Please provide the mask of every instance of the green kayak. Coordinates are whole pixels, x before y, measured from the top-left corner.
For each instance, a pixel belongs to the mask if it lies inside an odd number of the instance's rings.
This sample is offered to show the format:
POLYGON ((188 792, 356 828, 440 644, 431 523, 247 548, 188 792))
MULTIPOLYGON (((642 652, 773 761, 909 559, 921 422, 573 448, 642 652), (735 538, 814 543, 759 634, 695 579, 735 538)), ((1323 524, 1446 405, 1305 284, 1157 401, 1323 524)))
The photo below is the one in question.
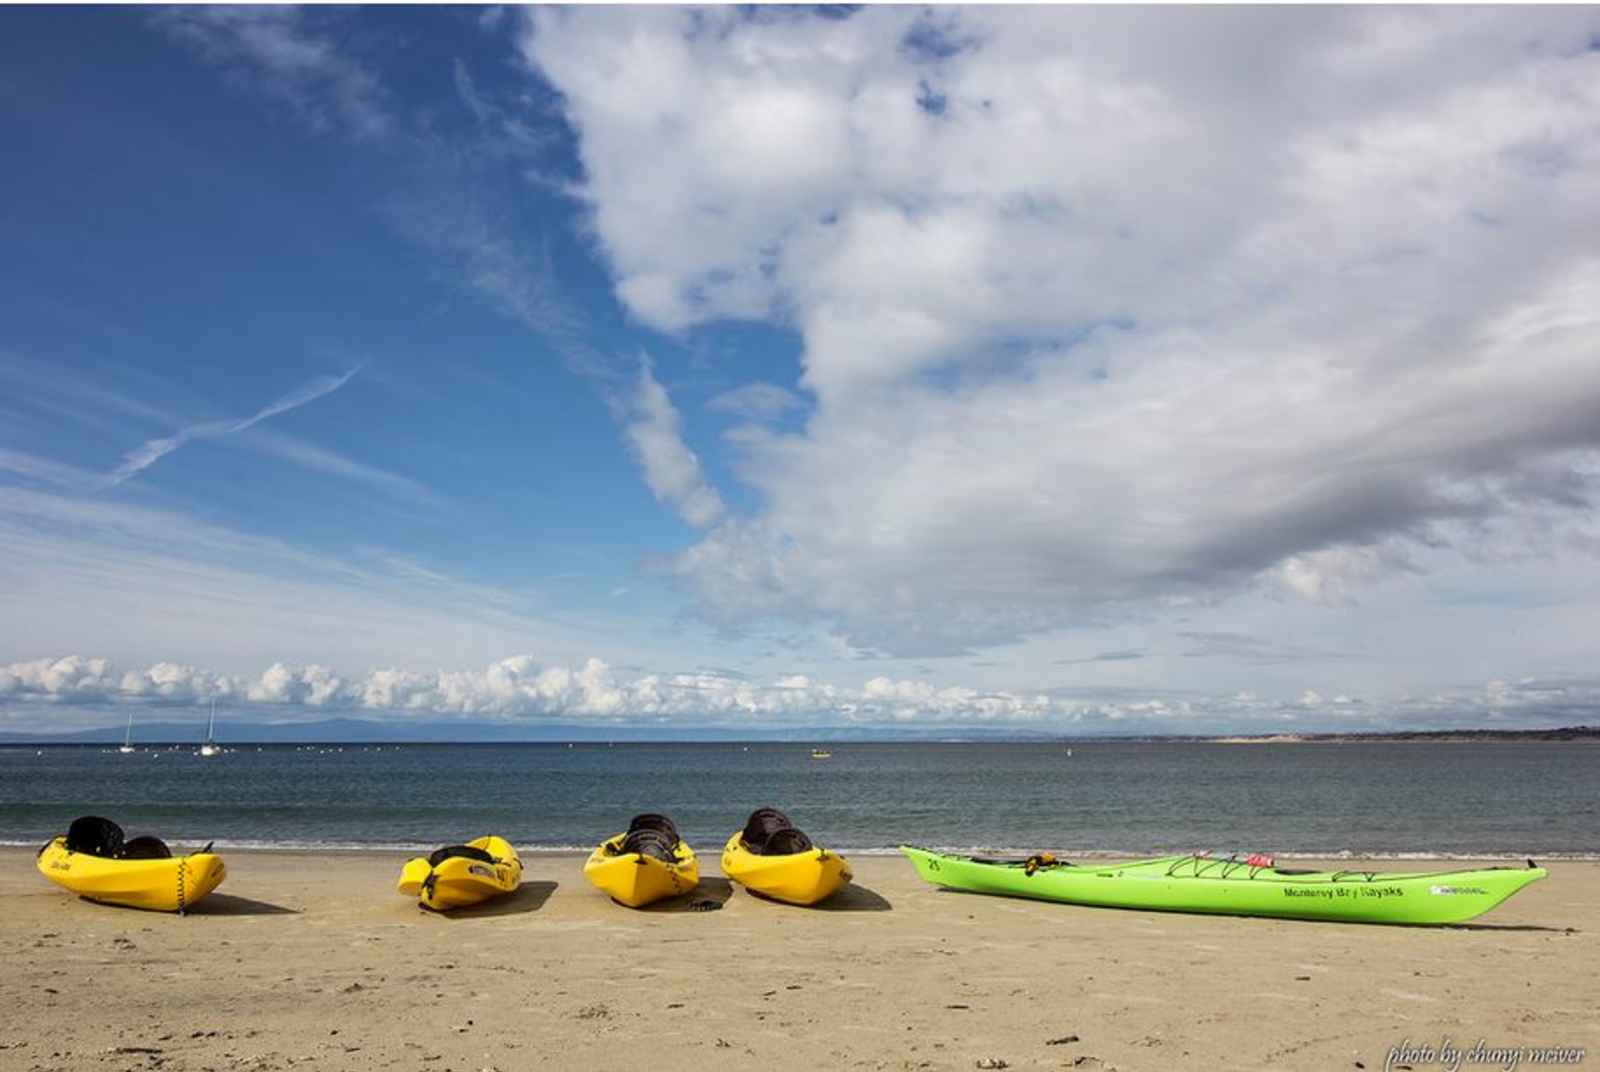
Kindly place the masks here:
POLYGON ((1385 873, 1359 870, 1323 871, 1277 868, 1270 857, 1193 854, 1127 862, 1092 861, 1075 864, 1042 853, 1024 860, 987 860, 900 846, 922 878, 937 885, 968 892, 1032 898, 1080 905, 1184 912, 1399 924, 1453 924, 1474 918, 1548 873, 1530 860, 1527 867, 1505 867, 1425 873, 1385 873))

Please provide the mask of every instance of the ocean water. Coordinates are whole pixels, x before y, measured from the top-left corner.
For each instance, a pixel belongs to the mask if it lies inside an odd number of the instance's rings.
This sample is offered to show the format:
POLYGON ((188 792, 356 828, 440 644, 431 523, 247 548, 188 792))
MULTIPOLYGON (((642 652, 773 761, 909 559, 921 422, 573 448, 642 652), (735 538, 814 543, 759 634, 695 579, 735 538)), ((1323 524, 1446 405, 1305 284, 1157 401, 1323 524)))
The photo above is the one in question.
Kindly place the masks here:
POLYGON ((809 746, 789 744, 576 744, 244 746, 207 760, 186 749, 142 749, 129 756, 99 745, 0 748, 0 843, 41 844, 82 813, 108 815, 132 833, 155 833, 181 846, 214 839, 222 846, 421 848, 495 832, 526 851, 587 850, 640 811, 666 811, 697 850, 717 848, 757 805, 777 805, 821 843, 854 853, 889 851, 902 842, 955 850, 1152 854, 1210 849, 1271 851, 1287 855, 1600 856, 1600 747, 1583 744, 1326 744, 1076 743, 856 743, 836 746, 831 759, 811 759, 809 746))

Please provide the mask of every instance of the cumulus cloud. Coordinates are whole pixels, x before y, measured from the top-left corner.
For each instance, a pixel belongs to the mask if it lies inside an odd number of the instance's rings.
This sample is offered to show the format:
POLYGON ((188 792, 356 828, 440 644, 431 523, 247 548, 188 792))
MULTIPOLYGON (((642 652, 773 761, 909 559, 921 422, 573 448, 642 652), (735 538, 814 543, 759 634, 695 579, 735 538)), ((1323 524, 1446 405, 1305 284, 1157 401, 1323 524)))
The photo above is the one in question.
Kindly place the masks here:
POLYGON ((627 444, 642 467, 647 484, 657 499, 674 507, 689 524, 699 527, 710 525, 723 515, 725 508, 719 494, 706 480, 698 457, 683 440, 680 415, 664 388, 655 378, 649 359, 644 359, 641 364, 631 393, 614 401, 627 444))
POLYGON ((160 662, 142 670, 131 670, 122 675, 118 691, 122 696, 175 701, 194 701, 216 699, 228 699, 242 694, 243 688, 237 679, 200 670, 192 666, 170 662, 160 662))
POLYGON ((817 404, 802 434, 740 437, 740 467, 765 504, 755 517, 725 516, 675 562, 674 573, 719 620, 799 613, 832 621, 855 646, 903 655, 948 654, 1051 630, 1254 591, 1335 606, 1448 555, 1524 555, 1586 544, 1600 449, 1600 241, 1588 223, 1600 193, 1600 16, 1590 9, 873 9, 840 19, 797 10, 541 9, 528 16, 521 44, 529 64, 560 91, 580 146, 595 234, 630 312, 664 331, 747 317, 793 326, 804 339, 802 383, 817 404))
POLYGON ((74 700, 102 698, 116 692, 118 685, 108 659, 73 655, 57 659, 43 659, 14 663, 0 668, 0 697, 16 695, 32 695, 74 700))
POLYGON ((313 665, 298 667, 290 667, 276 662, 246 687, 246 696, 253 701, 263 703, 303 705, 313 707, 321 707, 347 700, 350 695, 350 686, 346 681, 327 667, 313 665))
POLYGON ((1329 696, 1307 688, 1296 699, 1266 700, 1249 691, 1217 695, 1112 691, 1095 694, 1058 690, 1032 692, 983 689, 878 675, 853 688, 799 674, 780 674, 764 681, 720 670, 623 674, 596 657, 571 666, 545 664, 528 655, 509 657, 477 670, 372 669, 361 675, 346 675, 323 665, 274 663, 255 677, 221 674, 167 661, 118 674, 108 659, 73 656, 0 665, 0 709, 9 702, 198 704, 218 699, 296 717, 337 711, 374 713, 382 717, 436 716, 708 725, 760 726, 822 722, 889 727, 912 724, 982 724, 1058 732, 1207 733, 1292 724, 1311 729, 1380 729, 1395 726, 1552 725, 1593 720, 1600 711, 1600 678, 1494 680, 1478 687, 1379 702, 1344 692, 1329 696))

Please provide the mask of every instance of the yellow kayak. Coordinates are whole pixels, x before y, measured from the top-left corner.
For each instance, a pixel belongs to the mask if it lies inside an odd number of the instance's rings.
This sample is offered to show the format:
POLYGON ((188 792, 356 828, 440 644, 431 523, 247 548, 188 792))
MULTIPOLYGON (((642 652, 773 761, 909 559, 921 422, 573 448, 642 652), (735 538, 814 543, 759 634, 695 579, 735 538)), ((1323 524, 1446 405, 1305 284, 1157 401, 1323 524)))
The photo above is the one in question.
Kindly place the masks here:
POLYGON ((693 851, 679 836, 671 820, 662 815, 645 814, 634 817, 627 832, 611 837, 594 850, 584 867, 585 878, 614 900, 628 907, 641 907, 662 899, 688 893, 697 886, 699 878, 698 862, 693 851))
POLYGON ((92 901, 151 910, 183 913, 214 890, 227 876, 222 858, 206 850, 175 858, 161 839, 145 836, 124 842, 121 828, 110 821, 93 816, 76 819, 67 835, 56 837, 41 849, 35 862, 42 875, 68 890, 92 901))
POLYGON ((780 812, 764 807, 753 813, 743 830, 735 832, 726 843, 721 862, 723 871, 729 879, 765 897, 797 905, 814 905, 834 894, 852 879, 852 871, 843 857, 815 845, 780 812))
POLYGON ((523 866, 515 850, 505 839, 491 835, 475 839, 463 845, 446 846, 425 857, 412 858, 404 866, 397 888, 400 893, 418 898, 420 904, 428 908, 441 911, 473 905, 517 889, 521 882, 523 866))

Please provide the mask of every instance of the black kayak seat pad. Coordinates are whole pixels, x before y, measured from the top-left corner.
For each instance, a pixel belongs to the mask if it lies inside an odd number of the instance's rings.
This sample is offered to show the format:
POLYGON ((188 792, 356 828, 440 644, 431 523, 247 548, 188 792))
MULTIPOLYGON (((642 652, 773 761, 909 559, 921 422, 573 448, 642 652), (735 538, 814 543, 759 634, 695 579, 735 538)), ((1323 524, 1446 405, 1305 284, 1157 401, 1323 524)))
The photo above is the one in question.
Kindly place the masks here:
POLYGON ((436 867, 450 858, 465 858, 488 863, 496 862, 494 857, 485 850, 467 845, 452 845, 441 847, 429 855, 428 860, 430 867, 436 867))
POLYGON ((147 835, 133 838, 125 843, 121 855, 122 859, 139 860, 169 859, 173 856, 167 844, 159 838, 147 835))
POLYGON ((619 841, 607 844, 607 852, 611 855, 625 855, 634 854, 653 857, 669 863, 677 861, 677 847, 681 840, 674 823, 669 817, 656 813, 641 813, 630 820, 628 829, 619 841))
POLYGON ((624 837, 618 854, 624 855, 636 853, 642 856, 649 856, 670 863, 676 862, 676 852, 679 841, 674 837, 653 828, 639 828, 631 831, 624 837))
POLYGON ((125 840, 124 831, 117 823, 99 816, 83 816, 73 821, 66 836, 67 851, 108 859, 146 860, 171 858, 172 854, 166 843, 159 838, 147 835, 125 840))
POLYGON ((742 840, 747 850, 756 855, 789 855, 810 851, 814 846, 808 836, 796 827, 784 813, 772 807, 762 807, 755 810, 748 819, 742 834, 742 840))
POLYGON ((633 817, 630 821, 627 832, 631 834, 640 830, 652 830, 660 832, 669 838, 675 844, 681 839, 674 823, 671 818, 665 815, 656 813, 641 813, 633 817))
POLYGON ((66 846, 69 851, 104 858, 116 858, 120 856, 124 844, 125 836, 121 827, 111 820, 97 816, 83 816, 71 822, 66 837, 66 846))
POLYGON ((762 855, 773 856, 798 854, 810 851, 814 847, 810 838, 801 830, 793 827, 777 831, 769 836, 763 848, 762 855))

